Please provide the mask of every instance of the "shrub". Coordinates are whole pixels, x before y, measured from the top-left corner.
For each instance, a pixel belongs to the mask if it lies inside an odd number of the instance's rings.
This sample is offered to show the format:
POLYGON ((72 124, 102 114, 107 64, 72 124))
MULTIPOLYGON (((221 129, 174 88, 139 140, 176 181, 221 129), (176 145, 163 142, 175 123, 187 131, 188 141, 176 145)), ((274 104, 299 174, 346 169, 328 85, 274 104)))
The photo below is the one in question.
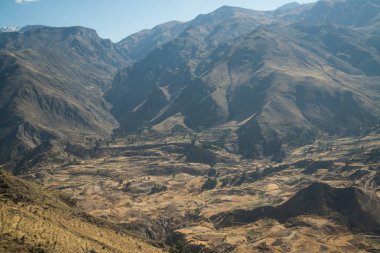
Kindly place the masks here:
POLYGON ((215 178, 207 178, 207 179, 203 185, 202 188, 202 190, 210 190, 215 188, 217 184, 217 179, 215 178))
POLYGON ((217 175, 217 170, 215 168, 211 168, 208 172, 208 177, 213 177, 217 175))
POLYGON ((165 191, 167 190, 167 186, 163 184, 158 183, 154 183, 156 184, 154 185, 149 193, 149 194, 153 194, 165 191))

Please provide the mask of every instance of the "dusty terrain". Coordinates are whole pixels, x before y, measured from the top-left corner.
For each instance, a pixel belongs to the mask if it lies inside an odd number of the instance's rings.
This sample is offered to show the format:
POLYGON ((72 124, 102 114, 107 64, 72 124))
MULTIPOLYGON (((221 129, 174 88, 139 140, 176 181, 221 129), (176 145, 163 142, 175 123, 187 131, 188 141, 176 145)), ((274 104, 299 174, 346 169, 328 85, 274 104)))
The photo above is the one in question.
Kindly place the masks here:
POLYGON ((146 252, 157 253, 163 251, 148 244, 142 240, 123 232, 113 224, 101 219, 94 218, 74 207, 72 201, 67 197, 57 192, 44 189, 39 185, 16 178, 4 172, 0 172, 0 252, 96 252, 146 252))
MULTIPOLYGON (((138 137, 132 136, 118 139, 111 143, 103 144, 94 151, 94 147, 83 148, 82 153, 92 154, 85 157, 71 155, 67 162, 62 164, 51 164, 32 170, 24 177, 42 182, 48 189, 58 189, 71 196, 79 208, 92 215, 120 225, 145 237, 174 247, 174 252, 183 252, 184 248, 196 252, 209 249, 213 252, 250 252, 255 251, 286 252, 339 252, 344 251, 375 252, 380 249, 380 234, 364 227, 358 230, 350 228, 339 214, 319 215, 307 213, 281 221, 271 218, 263 218, 251 223, 235 224, 219 227, 212 218, 216 215, 230 212, 238 209, 249 210, 264 206, 278 206, 314 182, 322 182, 336 188, 356 187, 376 198, 380 196, 378 147, 380 146, 380 135, 370 135, 360 139, 356 138, 334 139, 323 137, 314 143, 292 151, 287 159, 281 163, 275 164, 268 159, 258 160, 245 160, 230 152, 234 145, 227 147, 212 145, 219 137, 209 131, 197 135, 179 134, 168 137, 152 135, 145 133, 138 137)), ((372 211, 378 216, 380 208, 376 203, 372 211)), ((229 143, 233 143, 234 136, 229 136, 229 143)))

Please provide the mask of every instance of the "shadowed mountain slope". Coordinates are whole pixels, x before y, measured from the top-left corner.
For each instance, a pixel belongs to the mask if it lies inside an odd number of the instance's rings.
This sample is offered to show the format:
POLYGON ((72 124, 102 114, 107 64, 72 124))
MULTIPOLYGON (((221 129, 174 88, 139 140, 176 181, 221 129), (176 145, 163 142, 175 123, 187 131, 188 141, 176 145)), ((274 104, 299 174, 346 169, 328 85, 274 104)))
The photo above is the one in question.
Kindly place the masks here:
POLYGON ((74 142, 89 136, 93 138, 106 138, 120 123, 119 132, 134 132, 144 128, 160 129, 163 124, 167 131, 179 126, 183 129, 199 129, 230 126, 238 135, 239 152, 247 157, 273 155, 275 159, 281 159, 283 146, 297 146, 312 141, 317 134, 349 135, 373 130, 379 121, 380 116, 380 64, 379 33, 374 29, 379 23, 377 1, 321 1, 314 4, 299 5, 294 3, 270 12, 256 11, 233 7, 224 6, 209 14, 200 15, 190 22, 169 22, 130 36, 116 44, 99 38, 94 30, 81 27, 55 28, 40 26, 28 26, 17 32, 0 33, 0 143, 10 143, 8 147, 2 145, 0 151, 2 161, 8 161, 50 139, 68 140, 74 142), (103 98, 104 93, 108 101, 103 98))
POLYGON ((72 142, 79 140, 85 136, 102 137, 109 136, 117 123, 109 112, 109 106, 102 96, 110 87, 112 78, 117 68, 121 66, 123 61, 110 41, 100 39, 94 30, 80 27, 58 28, 42 27, 28 29, 24 32, 4 33, 0 34, 0 141, 1 145, 0 156, 2 161, 12 159, 23 153, 36 147, 46 140, 51 139, 66 139, 72 142))
POLYGON ((283 204, 278 206, 267 206, 261 207, 251 210, 235 210, 225 213, 217 214, 211 218, 216 227, 221 227, 232 226, 255 222, 260 219, 269 218, 273 218, 285 223, 288 219, 302 215, 315 215, 331 217, 345 224, 354 231, 367 232, 380 234, 380 201, 376 195, 371 193, 367 193, 360 189, 355 187, 343 188, 335 188, 323 183, 313 183, 308 187, 298 192, 283 204))
MULTIPOLYGON (((296 21, 285 25, 278 25, 283 16, 277 17, 275 12, 251 12, 229 7, 222 7, 213 13, 196 18, 196 26, 191 26, 175 39, 149 54, 146 58, 129 67, 118 72, 107 98, 113 105, 112 112, 121 124, 120 131, 135 131, 144 127, 151 127, 162 122, 178 122, 192 129, 219 127, 226 123, 233 122, 238 130, 240 151, 248 158, 264 154, 279 156, 282 144, 300 145, 312 140, 317 132, 325 132, 336 135, 359 133, 357 129, 373 129, 379 120, 380 110, 379 98, 380 54, 376 44, 378 36, 365 30, 343 25, 339 22, 327 24, 323 21, 315 21, 311 24, 296 21), (301 138, 293 141, 301 131, 301 138)), ((309 19, 319 6, 309 5, 298 15, 298 20, 309 19)), ((336 5, 323 5, 326 12, 336 5)), ((351 1, 343 1, 347 8, 351 8, 351 1)), ((359 11, 353 10, 352 16, 361 16, 359 11)), ((364 25, 371 25, 376 21, 372 19, 364 25)), ((298 6, 289 10, 297 9, 305 6, 298 6)), ((373 3, 361 3, 366 6, 373 3)))
MULTIPOLYGON (((192 77, 198 63, 213 49, 221 43, 225 41, 231 40, 243 34, 247 34, 267 19, 265 13, 225 6, 210 14, 205 15, 201 15, 189 23, 188 28, 175 39, 150 53, 147 57, 131 66, 118 72, 113 83, 113 87, 107 96, 107 99, 112 102, 113 106, 112 112, 121 123, 127 128, 133 130, 142 126, 142 122, 148 121, 155 117, 159 111, 169 103, 169 97, 174 97, 173 94, 179 94, 188 84, 193 82, 192 77), (150 96, 152 96, 154 101, 150 104, 150 96), (129 94, 134 94, 130 98, 129 94), (143 103, 146 99, 148 103, 143 103)), ((196 95, 201 97, 202 93, 196 95)))

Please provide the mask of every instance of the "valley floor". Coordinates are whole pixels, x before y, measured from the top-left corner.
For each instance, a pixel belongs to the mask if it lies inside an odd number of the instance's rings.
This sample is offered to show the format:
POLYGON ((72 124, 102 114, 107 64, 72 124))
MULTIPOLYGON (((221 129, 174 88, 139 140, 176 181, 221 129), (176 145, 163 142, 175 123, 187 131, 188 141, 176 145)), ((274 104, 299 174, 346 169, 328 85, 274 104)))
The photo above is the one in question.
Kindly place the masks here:
MULTIPOLYGON (((277 206, 289 199, 296 193, 316 181, 325 183, 336 188, 357 187, 380 197, 379 163, 378 148, 380 144, 380 136, 370 136, 360 139, 342 139, 336 140, 322 139, 310 145, 294 150, 288 159, 278 165, 267 160, 243 160, 238 156, 229 152, 227 148, 203 144, 210 140, 208 135, 200 135, 197 143, 193 145, 187 136, 174 136, 157 139, 142 138, 129 144, 123 139, 119 139, 113 143, 99 147, 92 158, 82 159, 78 156, 74 162, 46 166, 35 180, 40 180, 47 188, 60 190, 71 196, 79 208, 92 215, 122 226, 152 240, 171 245, 180 253, 183 246, 193 252, 200 252, 207 249, 211 252, 250 252, 255 251, 286 252, 374 252, 380 249, 380 234, 351 229, 334 214, 321 216, 308 213, 289 219, 285 223, 271 218, 264 218, 248 224, 232 224, 219 229, 213 221, 213 216, 238 209, 250 210, 263 206, 277 206)), ((373 211, 380 215, 380 207, 376 206, 373 211)), ((36 173, 31 173, 28 177, 35 177, 36 173)))

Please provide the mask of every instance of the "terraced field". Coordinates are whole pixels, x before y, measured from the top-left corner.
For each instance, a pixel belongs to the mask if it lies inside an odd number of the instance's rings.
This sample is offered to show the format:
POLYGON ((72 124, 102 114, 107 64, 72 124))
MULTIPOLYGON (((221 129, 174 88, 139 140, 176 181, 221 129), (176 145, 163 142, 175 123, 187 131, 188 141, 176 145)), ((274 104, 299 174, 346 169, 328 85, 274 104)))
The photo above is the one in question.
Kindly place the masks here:
POLYGON ((178 136, 166 138, 139 140, 130 145, 121 139, 101 147, 93 158, 82 159, 78 156, 76 164, 56 164, 44 175, 43 182, 46 187, 60 190, 71 196, 79 208, 92 215, 120 225, 145 237, 181 249, 182 244, 193 252, 207 249, 219 252, 231 251, 240 252, 251 252, 257 250, 268 250, 273 252, 322 251, 330 252, 359 250, 369 252, 380 249, 378 235, 368 232, 351 230, 337 215, 321 216, 313 214, 306 214, 281 222, 275 219, 264 218, 252 223, 217 228, 211 217, 220 213, 233 211, 238 209, 249 210, 263 206, 275 206, 283 203, 313 182, 322 182, 337 188, 357 187, 371 193, 379 195, 380 189, 377 178, 379 174, 379 161, 368 161, 372 151, 376 149, 380 143, 378 135, 360 139, 344 139, 332 141, 322 139, 308 146, 293 151, 287 160, 278 164, 265 160, 242 160, 227 149, 216 145, 207 145, 209 137, 200 133, 195 144, 190 144, 190 139, 178 136))

